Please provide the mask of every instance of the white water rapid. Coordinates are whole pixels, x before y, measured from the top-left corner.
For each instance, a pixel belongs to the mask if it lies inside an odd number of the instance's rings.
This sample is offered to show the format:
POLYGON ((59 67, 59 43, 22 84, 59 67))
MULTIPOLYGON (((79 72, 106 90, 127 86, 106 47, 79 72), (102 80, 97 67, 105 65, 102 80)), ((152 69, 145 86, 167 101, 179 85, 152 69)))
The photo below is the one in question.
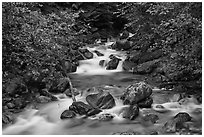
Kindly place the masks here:
POLYGON ((88 75, 107 75, 114 72, 121 72, 123 70, 122 67, 122 63, 125 59, 126 55, 125 52, 119 51, 114 50, 109 48, 114 42, 108 42, 104 44, 97 47, 89 48, 88 46, 88 50, 92 52, 94 55, 93 59, 83 60, 79 62, 79 66, 76 71, 75 74, 88 75), (116 69, 114 70, 106 70, 105 64, 104 66, 100 66, 99 63, 102 60, 106 61, 104 63, 104 64, 108 63, 110 60, 109 56, 112 55, 113 55, 120 59, 122 59, 121 60, 118 65, 116 69), (103 54, 103 56, 99 56, 93 51, 98 51, 103 54))

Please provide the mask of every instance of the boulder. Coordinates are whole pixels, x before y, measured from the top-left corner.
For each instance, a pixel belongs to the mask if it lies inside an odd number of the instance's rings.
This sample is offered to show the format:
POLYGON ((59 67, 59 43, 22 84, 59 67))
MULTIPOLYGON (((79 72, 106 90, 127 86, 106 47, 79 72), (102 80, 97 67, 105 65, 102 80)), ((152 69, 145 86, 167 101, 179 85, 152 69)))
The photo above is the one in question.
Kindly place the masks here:
POLYGON ((98 56, 104 56, 104 54, 100 53, 100 52, 96 50, 94 51, 97 55, 98 56))
POLYGON ((127 87, 125 92, 121 97, 121 98, 123 101, 123 103, 124 105, 129 104, 137 104, 139 101, 144 100, 144 99, 149 97, 152 93, 152 89, 149 85, 144 82, 138 82, 140 83, 136 83, 127 87))
POLYGON ((153 72, 153 70, 157 68, 158 64, 158 62, 161 60, 152 60, 154 61, 150 61, 140 64, 133 68, 133 72, 134 74, 138 74, 142 75, 145 74, 149 74, 153 72))
POLYGON ((165 108, 163 105, 157 105, 152 108, 157 112, 162 113, 164 113, 171 111, 170 110, 165 108))
POLYGON ((109 109, 115 106, 115 101, 112 95, 108 92, 105 92, 103 91, 97 94, 91 94, 86 97, 86 100, 89 104, 90 105, 94 108, 109 109))
POLYGON ((137 103, 140 109, 141 108, 151 108, 152 102, 153 104, 153 99, 150 97, 146 98, 145 99, 140 101, 137 103))
POLYGON ((117 69, 117 67, 119 63, 119 61, 120 61, 122 60, 114 56, 110 56, 111 60, 109 61, 107 65, 106 70, 112 70, 117 69))
POLYGON ((101 110, 96 108, 92 108, 94 109, 89 110, 87 114, 87 116, 90 116, 95 115, 103 111, 101 110))
POLYGON ((86 58, 84 59, 89 59, 93 58, 93 53, 89 51, 89 50, 85 48, 81 48, 80 50, 79 48, 79 52, 82 54, 84 54, 82 55, 86 58))
POLYGON ((69 110, 73 111, 77 114, 82 115, 87 115, 88 111, 89 111, 93 108, 87 104, 86 104, 82 102, 78 101, 79 102, 73 102, 71 106, 69 106, 69 110))
POLYGON ((105 61, 106 60, 100 60, 99 63, 100 66, 102 67, 106 66, 105 61))
MULTIPOLYGON (((72 97, 71 89, 66 89, 68 90, 65 90, 64 94, 69 97, 72 97)), ((80 94, 80 92, 75 88, 73 88, 74 95, 76 96, 80 94)))
POLYGON ((109 121, 113 119, 114 117, 114 116, 108 113, 103 113, 105 114, 102 114, 98 116, 98 120, 103 121, 109 121))
POLYGON ((175 117, 174 115, 174 118, 166 122, 162 128, 164 132, 170 133, 174 133, 175 132, 183 127, 185 122, 191 121, 191 117, 188 113, 184 112, 182 112, 178 113, 175 117))
POLYGON ((41 95, 44 96, 45 96, 51 99, 51 101, 57 101, 59 99, 52 94, 53 93, 48 92, 48 90, 46 89, 42 89, 40 92, 41 95))
POLYGON ((74 118, 76 115, 77 114, 73 111, 69 110, 65 110, 61 115, 60 118, 63 119, 67 119, 74 118))
POLYGON ((147 114, 142 117, 143 120, 145 121, 149 121, 153 123, 153 124, 157 122, 159 119, 159 117, 155 114, 150 114, 152 113, 148 114, 147 114))
POLYGON ((41 96, 43 95, 39 96, 36 98, 36 101, 39 103, 47 103, 51 101, 51 98, 46 96, 41 96))
POLYGON ((125 39, 121 39, 123 40, 117 40, 112 46, 113 49, 121 50, 124 49, 122 50, 127 50, 131 48, 131 42, 125 39))
POLYGON ((90 106, 89 105, 79 101, 77 102, 73 102, 71 106, 69 108, 70 111, 74 111, 76 114, 83 115, 91 116, 97 114, 101 112, 101 110, 97 108, 94 108, 90 106))
POLYGON ((134 120, 139 114, 139 109, 138 105, 134 104, 136 105, 131 105, 128 107, 124 108, 122 113, 122 117, 130 120, 134 120))

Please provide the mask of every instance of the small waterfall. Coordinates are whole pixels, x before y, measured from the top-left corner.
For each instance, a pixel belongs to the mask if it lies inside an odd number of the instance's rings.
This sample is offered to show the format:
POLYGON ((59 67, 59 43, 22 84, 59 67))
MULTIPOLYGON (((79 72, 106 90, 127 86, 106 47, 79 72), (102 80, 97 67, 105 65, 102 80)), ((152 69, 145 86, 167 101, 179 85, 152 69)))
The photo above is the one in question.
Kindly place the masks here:
POLYGON ((121 72, 123 70, 122 67, 122 62, 125 60, 126 56, 125 52, 119 51, 114 50, 109 48, 110 45, 114 43, 115 42, 108 42, 104 44, 97 47, 89 48, 87 49, 94 54, 93 58, 92 59, 84 60, 80 61, 76 72, 75 73, 75 74, 90 75, 106 75, 110 74, 114 72, 121 72), (116 56, 116 57, 121 59, 121 60, 118 65, 116 69, 114 70, 106 70, 106 67, 104 66, 100 66, 99 63, 102 60, 104 60, 104 62, 109 62, 110 60, 109 56, 112 55, 116 56), (93 51, 97 51, 96 50, 103 54, 103 56, 97 56, 97 54, 93 51))

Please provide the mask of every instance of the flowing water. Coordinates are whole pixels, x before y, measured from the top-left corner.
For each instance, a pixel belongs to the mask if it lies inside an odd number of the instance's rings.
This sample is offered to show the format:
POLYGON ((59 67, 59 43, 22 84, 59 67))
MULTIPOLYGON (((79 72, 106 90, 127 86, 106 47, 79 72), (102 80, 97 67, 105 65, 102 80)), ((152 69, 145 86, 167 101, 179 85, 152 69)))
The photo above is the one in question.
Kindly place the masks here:
POLYGON ((85 97, 90 93, 86 90, 92 87, 100 87, 110 92, 114 97, 116 102, 116 106, 111 109, 104 110, 100 113, 109 113, 115 116, 112 121, 99 121, 93 117, 85 118, 82 116, 77 116, 76 118, 65 120, 61 120, 60 116, 63 111, 69 108, 72 103, 72 99, 67 97, 62 94, 56 95, 59 99, 59 101, 39 105, 38 109, 30 108, 26 108, 24 112, 18 114, 17 119, 15 123, 3 129, 3 134, 17 134, 21 135, 23 134, 32 135, 36 134, 40 135, 47 134, 77 134, 86 135, 97 134, 99 135, 112 134, 116 132, 128 131, 132 130, 140 133, 141 134, 149 134, 153 131, 157 131, 162 134, 161 128, 164 124, 167 121, 180 112, 188 112, 193 118, 193 126, 200 129, 202 128, 202 106, 191 96, 184 99, 180 102, 173 102, 172 100, 174 93, 171 91, 167 91, 156 88, 153 84, 150 83, 153 89, 153 93, 152 96, 154 101, 151 108, 147 109, 140 109, 140 114, 134 121, 130 121, 122 118, 121 113, 121 109, 128 106, 123 105, 119 97, 124 91, 127 86, 136 82, 143 81, 146 77, 139 75, 134 75, 131 73, 122 71, 122 62, 125 58, 126 54, 122 51, 116 51, 109 48, 112 43, 110 42, 97 47, 90 47, 89 50, 94 53, 94 58, 86 60, 80 61, 80 64, 75 73, 70 74, 70 77, 73 84, 73 87, 78 89, 82 93, 76 97, 77 101, 81 101, 86 102, 85 97), (104 66, 99 66, 99 61, 104 59, 106 63, 110 60, 109 57, 112 54, 116 56, 121 59, 121 60, 116 70, 106 70, 104 66), (159 116, 159 120, 154 124, 143 120, 142 116, 149 113, 157 114, 159 116), (98 56, 93 52, 96 50, 104 54, 104 56, 98 56), (156 107, 158 104, 162 104, 164 107, 164 109, 160 109, 156 107))

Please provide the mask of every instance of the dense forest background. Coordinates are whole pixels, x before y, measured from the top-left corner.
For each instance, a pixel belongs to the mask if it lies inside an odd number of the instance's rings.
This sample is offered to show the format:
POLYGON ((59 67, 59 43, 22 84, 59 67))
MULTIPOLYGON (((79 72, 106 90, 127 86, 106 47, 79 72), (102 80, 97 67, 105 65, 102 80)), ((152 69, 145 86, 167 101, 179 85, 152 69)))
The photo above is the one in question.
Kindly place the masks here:
POLYGON ((120 37, 121 32, 126 39, 125 32, 129 32, 135 35, 125 40, 131 43, 126 47, 112 47, 119 50, 126 50, 128 54, 126 61, 122 64, 125 70, 133 70, 134 74, 150 75, 161 87, 173 87, 175 90, 188 92, 190 94, 197 94, 201 101, 202 79, 202 3, 191 2, 183 3, 182 2, 176 3, 145 3, 141 2, 129 3, 104 2, 90 3, 75 2, 63 3, 54 2, 50 3, 36 3, 4 2, 2 5, 2 85, 3 111, 7 115, 3 116, 3 123, 8 123, 12 120, 7 114, 23 108, 28 104, 35 101, 38 94, 48 95, 53 92, 63 92, 63 89, 56 89, 61 78, 68 77, 69 72, 75 72, 79 60, 87 59, 79 48, 90 44, 94 44, 97 39, 115 38, 120 37))

